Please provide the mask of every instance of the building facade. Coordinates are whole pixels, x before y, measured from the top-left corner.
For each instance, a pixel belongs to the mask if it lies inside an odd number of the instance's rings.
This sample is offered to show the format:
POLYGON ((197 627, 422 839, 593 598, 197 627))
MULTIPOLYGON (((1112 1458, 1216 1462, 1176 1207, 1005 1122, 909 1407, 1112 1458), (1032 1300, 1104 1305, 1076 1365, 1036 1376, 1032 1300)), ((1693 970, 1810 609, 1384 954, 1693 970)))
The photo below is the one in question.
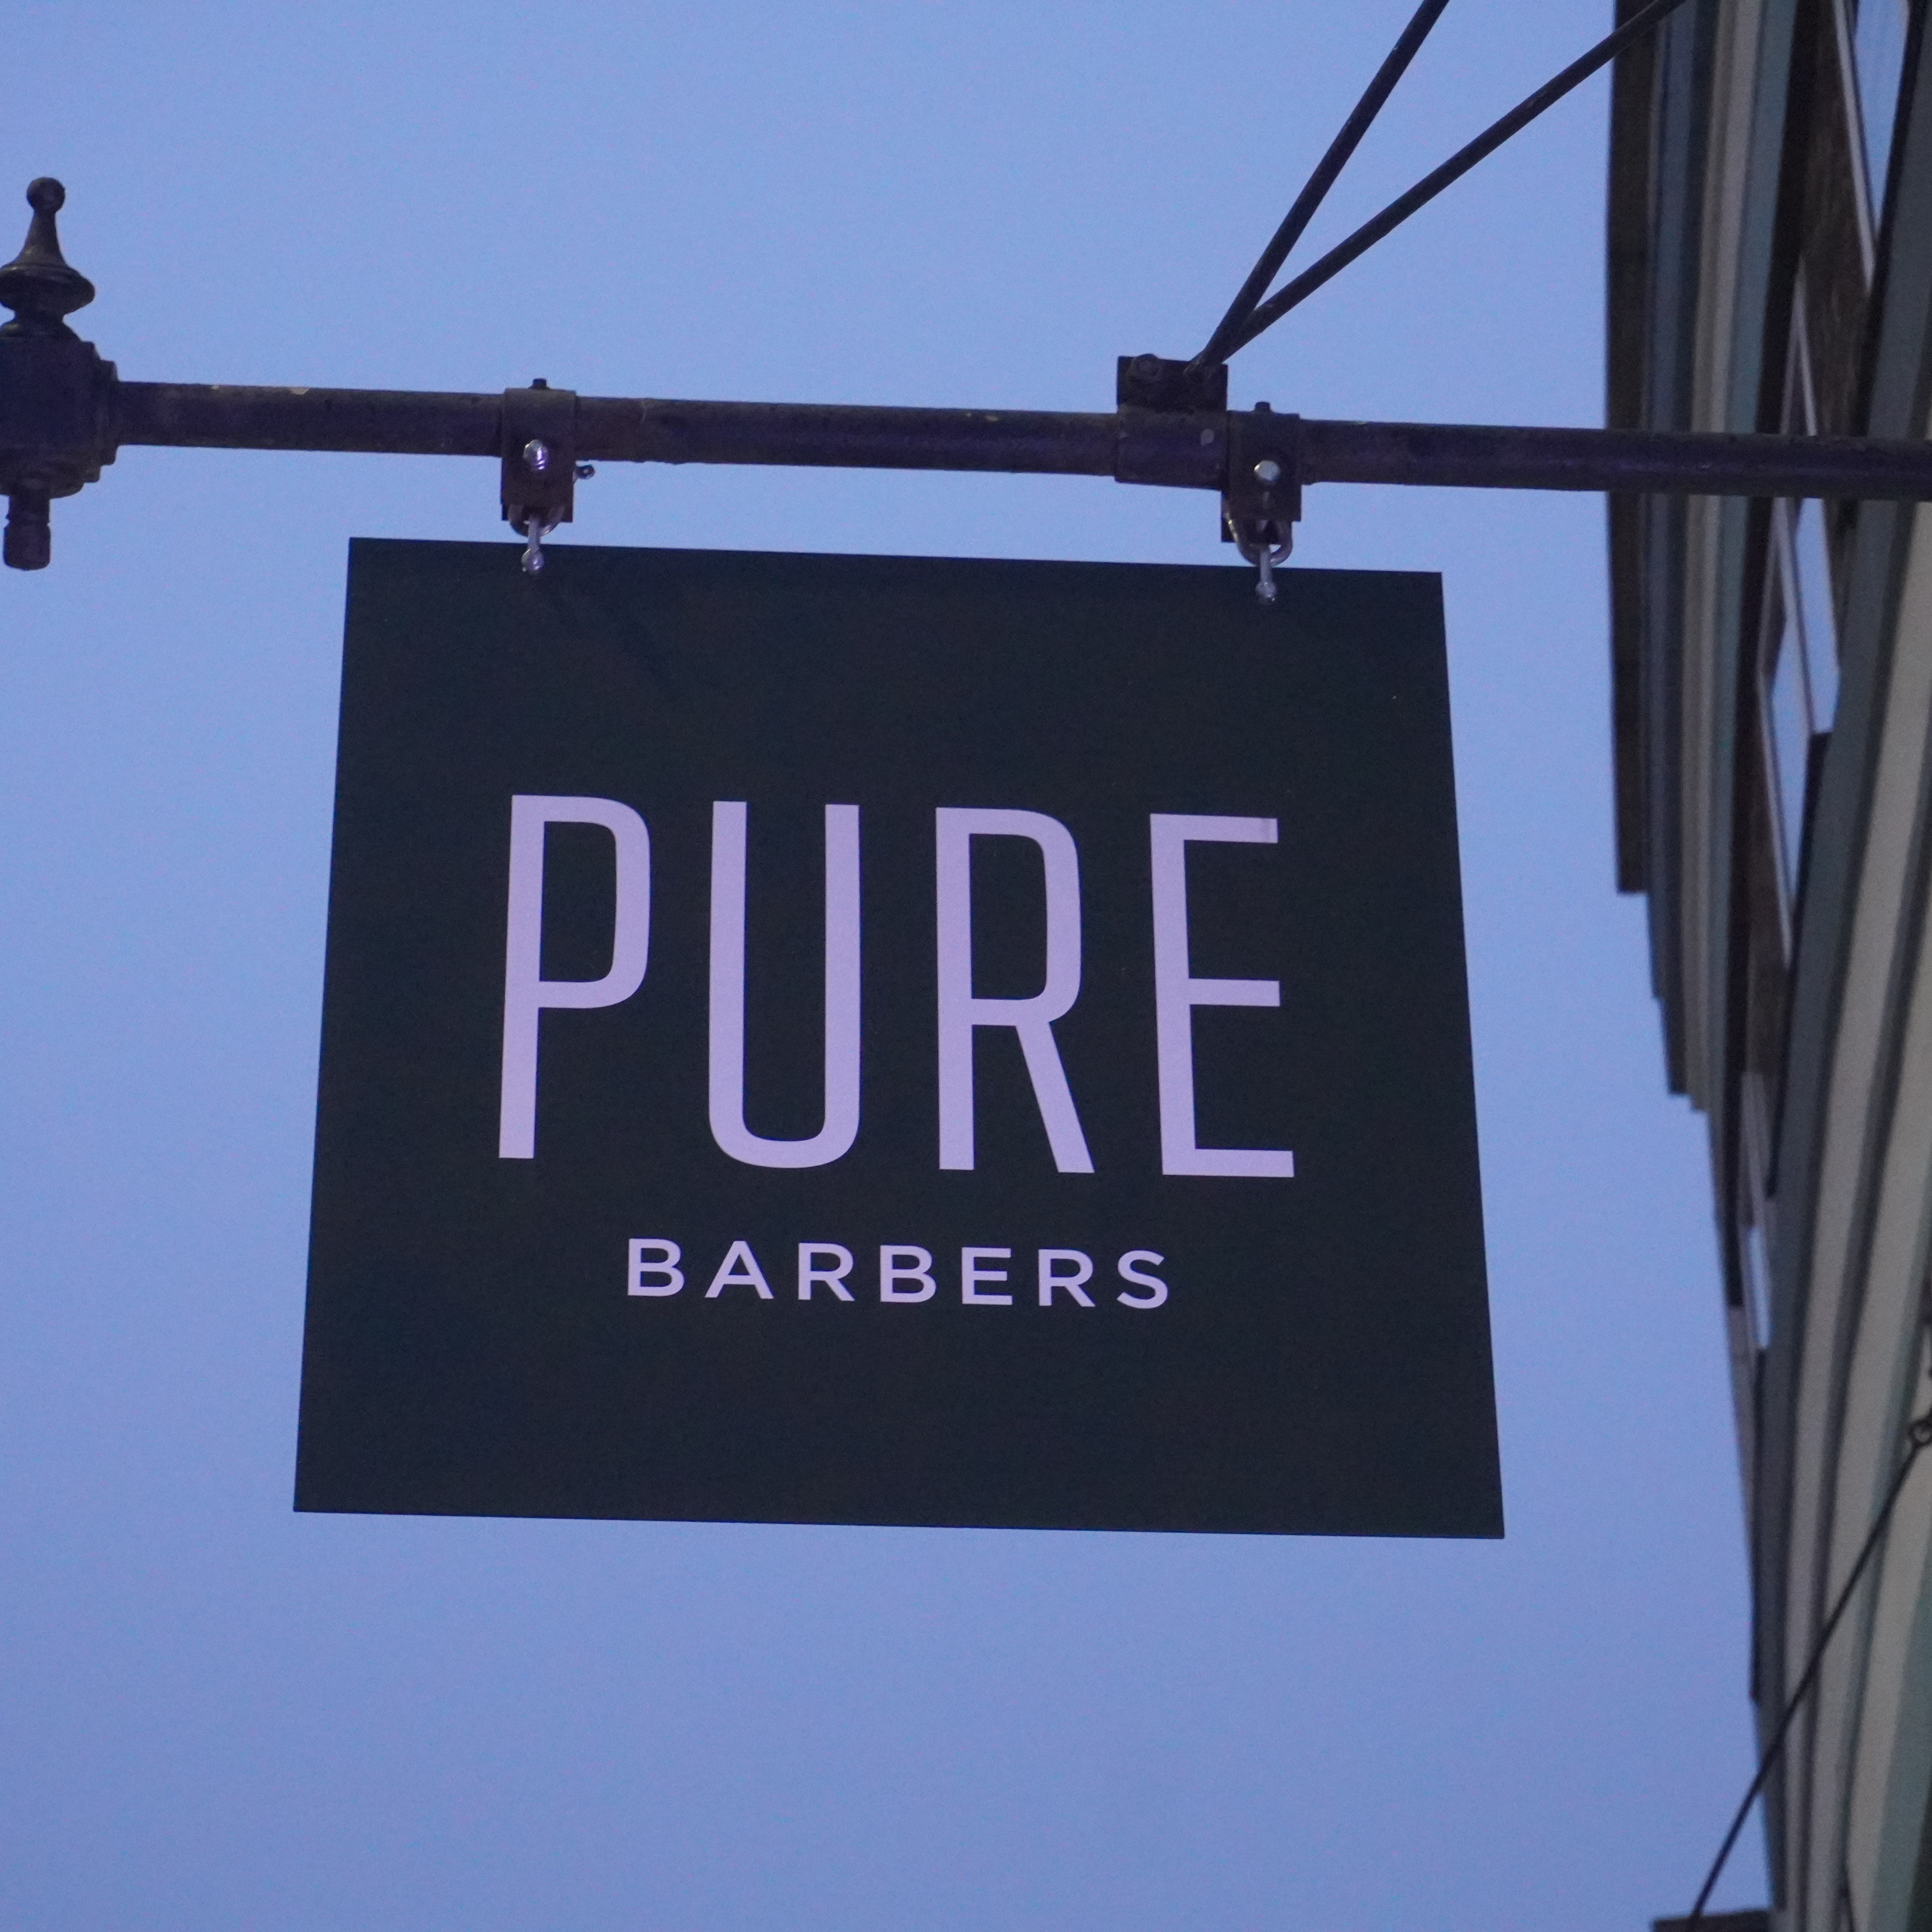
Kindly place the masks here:
MULTIPOLYGON (((1750 1689, 1766 1736, 1801 1674, 1904 1453, 1905 1424, 1928 1402, 1927 1285, 1932 1198, 1932 510, 1908 505, 1649 498, 1612 502, 1610 533, 1619 884, 1646 894, 1669 1079, 1708 1120, 1754 1598, 1750 1689)), ((1613 86, 1609 229, 1608 420, 1613 426, 1925 436, 1932 406, 1932 98, 1922 0, 1695 0, 1620 59, 1613 86)), ((1932 1454, 1912 1474, 1766 1790, 1774 1925, 1796 1932, 1904 1932, 1932 1922, 1932 1454)))

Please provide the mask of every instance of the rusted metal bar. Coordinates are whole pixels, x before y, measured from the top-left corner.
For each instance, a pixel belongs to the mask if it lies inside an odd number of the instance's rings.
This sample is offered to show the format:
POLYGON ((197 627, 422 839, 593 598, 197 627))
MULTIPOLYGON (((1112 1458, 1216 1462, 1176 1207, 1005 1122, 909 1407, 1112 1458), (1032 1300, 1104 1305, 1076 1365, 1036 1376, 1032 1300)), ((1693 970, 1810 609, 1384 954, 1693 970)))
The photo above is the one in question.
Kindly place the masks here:
POLYGON ((62 257, 56 223, 64 190, 44 177, 28 189, 34 218, 21 255, 0 268, 0 302, 16 318, 0 328, 0 488, 9 508, 1 556, 13 568, 44 568, 51 556, 50 504, 94 482, 124 446, 466 455, 499 461, 502 514, 530 539, 526 564, 538 568, 542 536, 572 514, 574 480, 598 460, 1096 476, 1126 482, 1219 492, 1223 526, 1246 555, 1286 555, 1304 485, 1324 482, 1630 493, 1932 500, 1932 443, 1646 431, 1306 421, 1269 410, 1227 411, 1224 366, 1206 373, 1152 354, 1120 359, 1114 411, 1082 413, 586 398, 542 383, 488 394, 126 382, 64 320, 94 298, 93 286, 62 257))
POLYGON ((117 444, 172 447, 271 449, 498 457, 500 452, 502 395, 122 382, 115 385, 112 418, 117 444))
POLYGON ((1301 481, 1684 495, 1932 500, 1932 443, 1925 441, 1603 429, 1369 423, 1304 419, 1300 426, 1301 481))
MULTIPOLYGON (((591 460, 1090 475, 1207 491, 1226 489, 1229 418, 1217 414, 998 411, 589 398, 578 398, 577 454, 591 460)), ((1806 497, 1932 500, 1932 442, 1686 432, 1388 423, 1300 418, 1300 481, 1412 486, 1806 497)), ((120 382, 115 386, 112 418, 118 445, 500 456, 502 437, 501 395, 120 382)), ((1246 412, 1238 426, 1259 426, 1270 412, 1246 412)))
MULTIPOLYGON (((584 398, 577 398, 577 455, 587 460, 882 468, 1114 476, 1124 441, 1130 467, 1160 472, 1144 479, 1216 489, 1224 463, 1217 424, 1148 416, 1124 424, 1117 415, 584 398)), ((120 382, 116 388, 112 419, 118 445, 499 456, 502 438, 501 395, 120 382)))

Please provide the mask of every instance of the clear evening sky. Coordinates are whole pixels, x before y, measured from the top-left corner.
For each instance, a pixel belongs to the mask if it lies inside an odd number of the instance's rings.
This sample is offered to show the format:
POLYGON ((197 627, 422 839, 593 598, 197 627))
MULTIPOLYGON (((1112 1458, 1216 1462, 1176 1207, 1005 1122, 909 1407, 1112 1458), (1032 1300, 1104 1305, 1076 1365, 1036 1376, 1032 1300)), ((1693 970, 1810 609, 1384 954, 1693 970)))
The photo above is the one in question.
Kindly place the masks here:
MULTIPOLYGON (((55 567, 0 584, 0 1922, 40 1928, 1029 1928, 1633 1929, 1688 1902, 1749 1768, 1742 1535, 1700 1124, 1664 1091, 1640 904, 1613 895, 1601 500, 1322 488, 1311 493, 1297 562, 1441 571, 1448 610, 1508 1539, 1464 1544, 296 1516, 290 1507, 343 574, 351 534, 496 540, 494 466, 474 461, 133 450, 55 517, 55 567)), ((64 180, 66 252, 102 292, 76 322, 129 378, 491 390, 541 375, 586 393, 1106 410, 1118 352, 1196 350, 1408 10, 1408 4, 664 5, 19 4, 8 13, 0 258, 19 245, 30 177, 64 180)), ((1232 399, 1324 416, 1564 424, 1600 422, 1605 80, 1598 80, 1234 362, 1232 399)), ((1221 562, 1212 499, 1101 482, 610 468, 581 489, 570 542, 1221 562)), ((1608 28, 1608 4, 1465 0, 1452 8, 1298 258, 1325 246, 1608 28)), ((1754 1840, 1720 1900, 1762 1897, 1754 1840)))

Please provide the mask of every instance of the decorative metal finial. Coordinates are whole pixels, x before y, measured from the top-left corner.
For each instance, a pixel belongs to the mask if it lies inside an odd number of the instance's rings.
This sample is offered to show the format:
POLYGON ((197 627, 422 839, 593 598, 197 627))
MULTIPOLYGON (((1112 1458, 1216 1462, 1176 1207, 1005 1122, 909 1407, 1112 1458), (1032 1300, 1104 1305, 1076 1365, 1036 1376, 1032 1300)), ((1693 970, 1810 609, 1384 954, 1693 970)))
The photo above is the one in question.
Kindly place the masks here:
POLYGON ((30 183, 26 196, 34 213, 24 246, 15 260, 0 268, 0 305, 14 311, 14 319, 0 326, 0 491, 8 503, 4 532, 0 532, 0 564, 26 571, 45 568, 50 557, 50 505, 94 482, 116 454, 112 406, 117 378, 113 367, 67 326, 62 318, 94 298, 94 287, 62 257, 55 220, 66 197, 61 182, 44 176, 30 183))
POLYGON ((57 179, 43 176, 30 183, 26 196, 34 212, 25 244, 17 257, 0 268, 0 304, 14 311, 16 320, 0 327, 0 334, 69 338, 73 334, 62 318, 94 299, 94 286, 64 260, 55 220, 66 198, 64 188, 57 179))

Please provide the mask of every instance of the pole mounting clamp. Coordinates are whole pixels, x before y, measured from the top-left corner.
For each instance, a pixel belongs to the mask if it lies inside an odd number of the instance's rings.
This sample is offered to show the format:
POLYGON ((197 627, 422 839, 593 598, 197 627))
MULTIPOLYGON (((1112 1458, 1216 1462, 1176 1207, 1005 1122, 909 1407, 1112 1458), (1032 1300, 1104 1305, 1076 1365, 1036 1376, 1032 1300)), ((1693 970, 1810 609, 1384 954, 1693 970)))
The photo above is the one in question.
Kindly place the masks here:
POLYGON ((1276 414, 1264 402, 1252 412, 1232 414, 1228 418, 1228 468, 1222 500, 1223 540, 1234 542, 1246 552, 1264 544, 1271 549, 1292 545, 1293 526, 1301 517, 1300 418, 1292 413, 1276 414))
POLYGON ((1141 410, 1171 414, 1222 413, 1227 410, 1228 370, 1226 362, 1199 365, 1146 352, 1117 358, 1116 404, 1120 410, 1141 410))
POLYGON ((1264 604, 1275 602, 1274 566, 1286 561, 1292 550, 1294 526, 1301 513, 1300 418, 1292 413, 1275 414, 1267 403, 1258 403, 1253 412, 1228 416, 1228 467, 1222 504, 1222 539, 1235 543, 1243 557, 1258 568, 1258 596, 1264 604))
POLYGON ((543 532, 573 520, 574 486, 578 476, 578 396, 574 391, 552 388, 540 377, 526 388, 506 389, 502 399, 500 495, 502 518, 515 530, 540 542, 543 532))

